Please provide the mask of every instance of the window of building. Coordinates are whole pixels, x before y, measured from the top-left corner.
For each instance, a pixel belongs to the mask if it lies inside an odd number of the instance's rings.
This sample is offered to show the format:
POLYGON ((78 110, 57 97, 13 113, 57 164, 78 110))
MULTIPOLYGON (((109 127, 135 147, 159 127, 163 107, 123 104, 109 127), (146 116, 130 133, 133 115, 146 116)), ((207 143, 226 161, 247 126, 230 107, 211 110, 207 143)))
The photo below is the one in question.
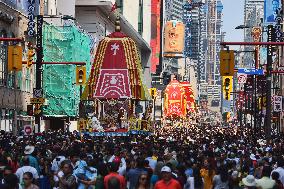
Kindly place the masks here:
POLYGON ((49 9, 48 5, 48 1, 50 0, 44 0, 44 15, 48 15, 48 7, 49 9))
POLYGON ((141 36, 143 32, 143 0, 139 0, 139 6, 138 21, 138 32, 141 36))
MULTIPOLYGON (((6 86, 7 74, 7 42, 0 42, 0 85, 2 86, 6 86)), ((6 30, 3 29, 0 34, 1 37, 7 37, 7 33, 6 30)))
POLYGON ((116 1, 117 8, 120 13, 123 14, 123 0, 116 0, 115 3, 116 1))
POLYGON ((26 69, 25 82, 25 89, 23 89, 27 92, 31 92, 31 76, 30 69, 26 69))

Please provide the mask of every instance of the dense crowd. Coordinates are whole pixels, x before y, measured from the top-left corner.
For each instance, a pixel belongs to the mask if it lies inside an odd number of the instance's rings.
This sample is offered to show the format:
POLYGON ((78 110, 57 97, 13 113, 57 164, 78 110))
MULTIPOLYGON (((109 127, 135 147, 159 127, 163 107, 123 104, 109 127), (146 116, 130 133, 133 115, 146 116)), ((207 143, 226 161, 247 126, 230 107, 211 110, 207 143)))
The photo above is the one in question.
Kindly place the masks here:
POLYGON ((154 135, 146 136, 139 135, 124 137, 94 137, 86 134, 83 136, 76 132, 49 131, 29 136, 14 136, 3 131, 0 134, 0 159, 1 181, 0 188, 11 189, 49 189, 53 188, 66 189, 168 189, 240 189, 244 188, 269 189, 283 189, 284 179, 284 135, 278 135, 269 140, 265 140, 261 132, 255 133, 255 130, 247 129, 214 127, 203 125, 202 126, 180 127, 164 127, 157 130, 154 135))

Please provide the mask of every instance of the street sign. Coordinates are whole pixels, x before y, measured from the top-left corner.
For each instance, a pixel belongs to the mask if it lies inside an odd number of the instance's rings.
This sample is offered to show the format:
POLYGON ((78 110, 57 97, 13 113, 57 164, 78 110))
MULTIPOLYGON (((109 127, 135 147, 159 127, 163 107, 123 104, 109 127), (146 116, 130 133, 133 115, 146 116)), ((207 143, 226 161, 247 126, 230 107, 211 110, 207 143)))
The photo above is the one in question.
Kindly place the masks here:
POLYGON ((30 135, 32 132, 32 126, 30 125, 25 125, 24 127, 24 131, 25 135, 30 135))
POLYGON ((34 88, 33 91, 33 97, 36 98, 42 98, 43 96, 43 89, 38 89, 34 88))
POLYGON ((282 96, 274 96, 273 102, 274 104, 274 112, 282 112, 282 96))
POLYGON ((43 104, 45 102, 45 98, 31 98, 30 101, 31 104, 43 104))
POLYGON ((262 69, 248 68, 238 68, 238 73, 241 73, 249 75, 264 75, 264 70, 262 69))
POLYGON ((247 74, 239 73, 237 75, 239 85, 240 84, 246 83, 247 79, 247 74))

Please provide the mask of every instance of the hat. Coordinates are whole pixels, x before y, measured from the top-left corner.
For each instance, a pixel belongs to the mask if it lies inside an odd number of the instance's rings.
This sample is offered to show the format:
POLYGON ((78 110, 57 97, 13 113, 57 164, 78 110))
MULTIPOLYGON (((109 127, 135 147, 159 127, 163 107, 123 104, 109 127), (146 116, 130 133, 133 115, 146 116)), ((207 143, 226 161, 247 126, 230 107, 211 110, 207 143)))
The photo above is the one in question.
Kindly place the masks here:
POLYGON ((29 146, 29 145, 25 147, 24 154, 29 155, 33 153, 35 149, 35 147, 33 146, 29 146))
POLYGON ((170 167, 166 166, 164 166, 163 168, 162 166, 161 172, 166 172, 171 173, 171 171, 170 167))
POLYGON ((250 159, 255 161, 256 159, 255 155, 253 154, 251 154, 250 157, 250 159))
POLYGON ((252 175, 248 175, 248 176, 242 179, 243 184, 246 186, 256 186, 256 181, 254 176, 252 175))

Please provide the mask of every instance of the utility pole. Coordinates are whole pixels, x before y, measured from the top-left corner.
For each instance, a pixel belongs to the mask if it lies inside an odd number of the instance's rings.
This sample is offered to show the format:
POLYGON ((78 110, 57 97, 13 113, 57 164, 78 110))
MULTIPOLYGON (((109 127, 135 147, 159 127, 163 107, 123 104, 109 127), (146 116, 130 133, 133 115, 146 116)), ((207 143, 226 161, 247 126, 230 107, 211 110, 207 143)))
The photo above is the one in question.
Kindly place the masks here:
MULTIPOLYGON (((272 45, 268 45, 267 50, 267 66, 266 79, 267 83, 266 90, 266 103, 267 101, 266 113, 265 132, 267 139, 270 139, 271 135, 271 105, 272 107, 271 100, 271 84, 272 76, 271 72, 273 68, 272 69, 272 65, 273 59, 272 60, 273 52, 272 45)), ((273 25, 268 25, 268 42, 272 42, 273 41, 272 37, 274 33, 274 29, 273 25)))
MULTIPOLYGON (((42 37, 43 18, 43 16, 42 15, 38 15, 37 18, 37 38, 36 51, 37 55, 36 66, 36 89, 38 90, 42 90, 42 70, 43 54, 42 37)), ((40 132, 40 126, 41 114, 37 114, 36 116, 35 114, 35 121, 38 127, 38 132, 40 132)))

